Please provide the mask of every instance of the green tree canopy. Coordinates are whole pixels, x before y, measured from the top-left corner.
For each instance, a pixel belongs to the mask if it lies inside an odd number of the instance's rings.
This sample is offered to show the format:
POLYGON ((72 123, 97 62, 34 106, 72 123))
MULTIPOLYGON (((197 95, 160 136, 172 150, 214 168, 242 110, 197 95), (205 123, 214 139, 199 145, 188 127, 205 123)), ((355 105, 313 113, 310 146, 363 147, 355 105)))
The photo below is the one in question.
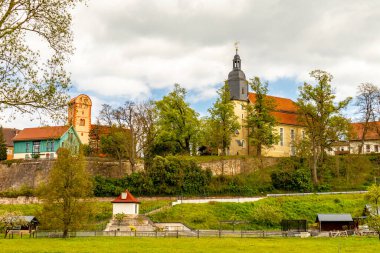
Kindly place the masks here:
POLYGON ((90 214, 91 213, 86 202, 86 198, 92 195, 93 191, 92 186, 92 181, 90 176, 86 169, 86 162, 81 152, 73 156, 69 149, 61 148, 58 151, 58 157, 49 173, 47 181, 39 190, 39 196, 43 201, 43 209, 42 213, 43 219, 46 223, 45 226, 54 229, 62 229, 63 233, 63 237, 67 237, 69 231, 74 231, 81 228, 82 225, 87 221, 90 214))
POLYGON ((222 155, 226 155, 226 151, 229 147, 231 142, 231 137, 240 126, 238 122, 238 118, 235 114, 234 109, 234 105, 230 97, 230 92, 227 80, 224 85, 217 91, 218 97, 212 108, 209 109, 210 117, 209 121, 211 129, 211 133, 215 141, 216 147, 222 151, 222 155))
POLYGON ((346 108, 351 99, 350 97, 336 103, 334 98, 336 98, 330 83, 332 79, 332 75, 324 71, 318 70, 314 70, 309 74, 318 82, 315 86, 311 84, 305 83, 303 86, 299 87, 300 95, 297 101, 299 117, 298 116, 299 121, 303 123, 306 129, 308 139, 310 143, 311 151, 313 160, 312 167, 312 176, 314 184, 318 184, 318 167, 322 166, 324 158, 325 151, 329 149, 333 143, 339 141, 348 135, 349 127, 349 122, 342 114, 342 110, 346 108))
POLYGON ((8 108, 23 113, 34 113, 38 110, 56 117, 62 114, 67 104, 67 91, 69 87, 69 77, 64 69, 64 65, 73 51, 71 25, 72 19, 70 10, 83 0, 36 0, 32 1, 20 0, 3 0, 0 5, 0 113, 8 108), (38 50, 30 46, 30 38, 39 38, 41 47, 46 47, 43 58, 38 50))
POLYGON ((379 241, 380 239, 380 186, 375 184, 368 188, 368 192, 366 193, 365 198, 370 204, 370 211, 369 216, 367 220, 369 226, 377 232, 379 236, 379 241))
POLYGON ((195 150, 197 143, 197 134, 199 130, 199 125, 198 114, 185 102, 186 90, 178 84, 175 84, 174 89, 168 95, 164 96, 162 100, 156 102, 158 117, 158 128, 157 126, 158 135, 156 139, 156 146, 161 146, 164 152, 167 148, 171 148, 170 153, 174 153, 190 154, 190 152, 195 150))
POLYGON ((106 135, 101 136, 100 142, 100 146, 102 153, 107 154, 114 158, 118 159, 119 165, 120 170, 122 170, 122 159, 127 159, 130 153, 132 148, 131 141, 131 136, 130 131, 120 127, 112 126, 110 128, 110 132, 106 135))
POLYGON ((252 104, 248 104, 246 107, 247 112, 246 125, 248 129, 249 133, 249 141, 255 146, 256 150, 256 154, 260 157, 262 152, 262 147, 270 148, 276 143, 278 142, 279 138, 278 134, 275 128, 277 124, 275 117, 270 113, 275 110, 276 106, 273 100, 267 96, 268 90, 268 83, 262 83, 258 77, 253 78, 255 79, 250 79, 249 84, 252 90, 255 95, 255 100, 252 104))

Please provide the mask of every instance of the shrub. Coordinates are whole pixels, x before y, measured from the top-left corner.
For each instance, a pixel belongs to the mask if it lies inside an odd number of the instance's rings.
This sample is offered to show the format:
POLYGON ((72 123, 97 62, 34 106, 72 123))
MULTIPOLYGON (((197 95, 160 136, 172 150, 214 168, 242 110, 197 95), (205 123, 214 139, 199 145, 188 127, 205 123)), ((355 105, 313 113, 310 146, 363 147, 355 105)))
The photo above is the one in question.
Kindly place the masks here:
POLYGON ((257 206, 253 211, 251 219, 251 222, 255 223, 269 227, 278 226, 283 218, 284 217, 280 208, 275 205, 262 204, 262 205, 257 206))
POLYGON ((299 191, 304 192, 311 191, 313 187, 312 184, 310 172, 307 166, 303 160, 295 158, 288 158, 283 160, 276 166, 276 170, 271 174, 272 183, 274 188, 282 190, 295 191, 299 191))

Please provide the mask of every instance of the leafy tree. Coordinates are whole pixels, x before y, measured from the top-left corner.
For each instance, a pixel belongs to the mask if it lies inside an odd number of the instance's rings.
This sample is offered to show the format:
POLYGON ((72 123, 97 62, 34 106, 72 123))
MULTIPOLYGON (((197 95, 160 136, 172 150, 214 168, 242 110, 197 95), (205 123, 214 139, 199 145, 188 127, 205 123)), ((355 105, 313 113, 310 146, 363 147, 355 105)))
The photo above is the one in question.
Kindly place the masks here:
POLYGON ((72 41, 71 23, 72 19, 70 10, 83 0, 51 0, 47 1, 41 0, 32 1, 18 0, 3 0, 0 5, 0 113, 8 108, 23 113, 29 113, 33 114, 38 111, 55 116, 61 115, 67 103, 67 92, 70 80, 64 68, 69 56, 73 52, 72 41), (37 37, 43 41, 43 45, 51 50, 43 50, 51 54, 43 57, 39 54, 39 50, 32 49, 28 43, 32 37, 37 37))
POLYGON ((231 137, 239 127, 238 118, 235 114, 234 109, 234 105, 230 97, 230 92, 227 80, 224 85, 217 92, 219 96, 216 101, 213 105, 213 107, 209 109, 210 117, 211 134, 215 137, 217 148, 221 150, 221 154, 225 157, 227 148, 229 148, 231 141, 231 137))
POLYGON ((368 192, 366 193, 365 198, 371 205, 371 214, 373 215, 380 216, 380 185, 378 185, 374 184, 368 188, 368 192))
POLYGON ((126 129, 120 128, 114 126, 110 128, 110 132, 107 135, 101 136, 100 140, 100 144, 101 150, 103 153, 108 154, 112 157, 116 158, 119 162, 119 167, 122 172, 122 160, 128 157, 129 152, 127 150, 131 148, 131 144, 130 141, 131 137, 130 132, 126 129))
POLYGON ((369 129, 375 126, 374 124, 370 124, 370 122, 375 122, 379 115, 380 109, 380 91, 378 87, 371 83, 362 83, 358 88, 358 94, 356 98, 356 104, 363 128, 362 135, 360 136, 361 142, 359 148, 359 154, 362 154, 365 138, 368 130, 379 130, 377 129, 369 129))
POLYGON ((214 129, 212 120, 208 117, 202 117, 200 120, 200 130, 198 134, 198 145, 199 143, 198 153, 201 155, 217 155, 218 153, 217 135, 214 134, 214 129))
POLYGON ((330 83, 332 79, 332 75, 324 71, 319 70, 315 70, 310 73, 311 77, 315 78, 318 84, 314 86, 305 82, 303 86, 299 87, 300 95, 297 101, 299 117, 299 121, 305 125, 308 141, 309 139, 312 155, 312 176, 314 184, 318 184, 318 168, 323 165, 325 150, 330 148, 333 143, 340 140, 348 135, 349 121, 342 116, 341 111, 347 106, 351 99, 350 97, 337 103, 334 102, 335 96, 330 83))
POLYGON ((252 90, 255 94, 255 100, 252 104, 248 104, 246 107, 247 112, 246 125, 249 131, 249 140, 256 148, 256 155, 260 157, 262 153, 262 147, 269 148, 279 141, 279 136, 275 129, 277 123, 275 117, 270 113, 276 109, 276 106, 274 102, 271 98, 267 97, 268 89, 268 83, 262 83, 258 77, 254 77, 256 78, 250 80, 249 84, 252 90))
POLYGON ((63 229, 63 237, 67 237, 69 231, 79 229, 88 219, 91 212, 87 203, 86 202, 86 198, 92 194, 92 181, 89 174, 86 170, 86 162, 81 152, 74 156, 67 148, 61 148, 57 151, 58 157, 49 173, 47 183, 42 186, 39 191, 40 198, 43 200, 43 208, 42 215, 47 223, 46 226, 55 229, 63 229))
POLYGON ((22 215, 21 213, 16 211, 17 212, 6 212, 1 214, 0 217, 0 231, 3 230, 5 235, 4 238, 6 238, 10 230, 15 227, 22 226, 27 224, 26 220, 20 217, 22 215))
POLYGON ((371 205, 370 214, 368 219, 367 220, 369 227, 370 227, 376 231, 379 235, 379 241, 380 239, 380 186, 375 184, 371 186, 370 186, 367 193, 366 192, 365 198, 371 205))
POLYGON ((0 127, 0 161, 8 159, 7 158, 7 148, 3 133, 3 129, 4 128, 0 127))
POLYGON ((168 95, 164 96, 162 100, 156 102, 158 117, 158 125, 157 129, 158 133, 156 145, 166 145, 173 146, 172 153, 190 154, 190 152, 195 150, 197 142, 197 134, 199 130, 199 125, 198 114, 185 102, 186 90, 176 83, 173 90, 168 95))

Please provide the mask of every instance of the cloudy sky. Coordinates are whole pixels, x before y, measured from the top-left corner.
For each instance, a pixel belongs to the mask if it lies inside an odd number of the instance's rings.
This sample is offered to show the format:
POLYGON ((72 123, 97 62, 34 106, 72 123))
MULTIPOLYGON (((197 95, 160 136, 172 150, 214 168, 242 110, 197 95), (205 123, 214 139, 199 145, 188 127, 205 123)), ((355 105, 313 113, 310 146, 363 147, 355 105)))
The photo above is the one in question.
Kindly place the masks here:
MULTIPOLYGON (((73 88, 71 92, 73 96, 82 93, 90 94, 94 104, 93 113, 96 116, 102 103, 120 104, 127 100, 159 99, 171 89, 174 83, 179 83, 189 91, 188 101, 201 115, 205 115, 216 98, 216 91, 227 77, 232 65, 235 40, 240 42, 239 53, 242 59, 242 68, 247 77, 258 76, 269 82, 270 94, 297 99, 297 87, 305 81, 309 82, 309 72, 314 69, 326 70, 334 76, 333 84, 339 98, 355 95, 358 84, 365 82, 380 83, 380 1, 332 0, 325 1, 299 0, 163 0, 156 1, 142 0, 88 0, 87 6, 81 5, 74 11, 73 24, 76 51, 67 67, 72 74, 73 88)), ((12 124, 21 128, 20 120, 12 124)))

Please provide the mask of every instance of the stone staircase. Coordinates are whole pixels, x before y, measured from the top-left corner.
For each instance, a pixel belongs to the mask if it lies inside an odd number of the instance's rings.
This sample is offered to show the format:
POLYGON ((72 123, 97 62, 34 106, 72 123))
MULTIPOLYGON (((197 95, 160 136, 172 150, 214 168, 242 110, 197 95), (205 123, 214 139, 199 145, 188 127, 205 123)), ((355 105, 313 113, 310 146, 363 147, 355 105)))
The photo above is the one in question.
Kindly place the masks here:
POLYGON ((152 221, 147 217, 143 215, 136 215, 132 216, 127 216, 120 222, 114 219, 111 220, 107 225, 104 231, 131 231, 135 229, 140 232, 148 232, 155 231, 156 227, 152 221))

